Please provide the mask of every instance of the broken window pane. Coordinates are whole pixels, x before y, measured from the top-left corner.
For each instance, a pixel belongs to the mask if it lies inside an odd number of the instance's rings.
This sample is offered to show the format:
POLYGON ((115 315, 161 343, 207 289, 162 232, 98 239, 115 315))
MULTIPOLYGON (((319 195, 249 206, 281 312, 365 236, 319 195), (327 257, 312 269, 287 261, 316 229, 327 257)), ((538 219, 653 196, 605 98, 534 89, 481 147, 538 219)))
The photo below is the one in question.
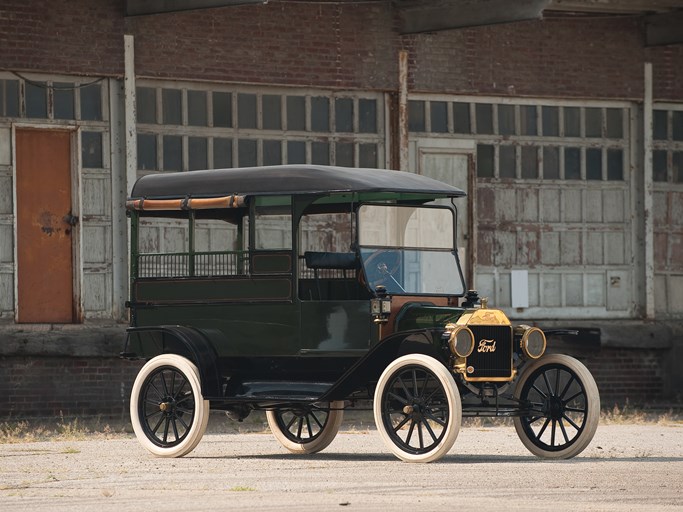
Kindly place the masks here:
POLYGON ((377 168, 377 144, 365 143, 367 144, 359 144, 359 166, 369 168, 377 168))
POLYGON ((602 150, 597 148, 588 148, 586 151, 586 180, 602 180, 602 150))
POLYGON ((516 178, 516 167, 515 146, 499 146, 499 178, 516 178))
POLYGON ((63 119, 72 120, 75 118, 74 97, 73 83, 54 83, 53 88, 54 114, 54 119, 63 119))
POLYGON ((287 163, 292 164, 301 164, 306 163, 306 146, 305 142, 301 141, 288 141, 287 144, 287 163))
POLYGON ((85 120, 93 120, 97 121, 102 120, 102 89, 100 84, 92 84, 80 89, 80 119, 85 120))
POLYGON ((187 93, 188 125, 193 126, 208 126, 207 101, 207 95, 205 91, 188 90, 187 93))
POLYGON ((232 127, 232 93, 213 92, 212 100, 213 122, 213 127, 232 127))
POLYGON ((620 180, 624 180, 623 171, 623 149, 607 149, 607 179, 611 181, 620 180))
POLYGON ((19 117, 19 89, 17 80, 5 80, 5 115, 8 117, 19 117))
POLYGON ((477 133, 480 134, 493 134, 493 112, 491 104, 475 104, 476 125, 477 133))
POLYGON ((278 165, 282 163, 282 151, 281 142, 278 140, 263 140, 263 165, 278 165))
POLYGON ((213 143, 213 154, 214 160, 213 164, 214 168, 228 168, 232 167, 232 139, 226 138, 214 138, 213 143))
POLYGON ((500 104, 498 108, 499 134, 504 135, 514 135, 516 131, 515 126, 515 107, 512 105, 504 105, 500 104))
POLYGON ((189 170, 208 169, 207 139, 203 137, 188 137, 188 144, 189 170))
POLYGON ((257 128, 257 98, 255 94, 248 94, 240 93, 238 96, 238 128, 257 128))
POLYGON ((568 137, 580 137, 581 133, 580 124, 580 108, 576 107, 566 107, 563 109, 564 119, 564 135, 568 137))
POLYGON ((560 175, 559 168, 559 148, 547 146, 543 148, 543 179, 559 179, 560 175))
POLYGON ((163 170, 168 171, 182 171, 182 136, 167 135, 163 137, 163 170))
POLYGON ((257 141, 250 139, 239 139, 238 144, 238 167, 251 167, 257 165, 257 141))
POLYGON ((262 95, 263 119, 262 121, 263 129, 278 130, 282 130, 281 101, 281 97, 278 95, 262 95))
POLYGON ((141 124, 156 124, 156 92, 155 88, 139 87, 136 90, 136 106, 137 122, 141 124))
POLYGON ((424 132, 426 131, 425 113, 425 101, 409 101, 408 104, 409 131, 424 132))
POLYGON ((47 118, 47 103, 45 82, 27 83, 25 84, 26 106, 26 116, 30 118, 47 118))
POLYGON ((657 182, 667 182, 668 176, 667 151, 663 150, 654 150, 653 153, 653 180, 657 182))
POLYGON ((521 153, 522 178, 529 179, 538 179, 538 149, 533 146, 522 146, 521 153))
POLYGON ((599 138, 602 137, 602 110, 599 108, 585 108, 584 112, 585 116, 585 137, 595 137, 599 138))
POLYGON ((353 143, 337 142, 335 146, 336 154, 335 160, 335 164, 339 166, 350 167, 354 167, 354 152, 353 143))
POLYGON ((668 112, 661 110, 653 110, 653 138, 656 140, 668 140, 668 112))
POLYGON ((522 135, 537 135, 537 110, 536 106, 522 105, 524 106, 520 106, 520 127, 522 135))
POLYGON ((87 168, 103 168, 102 147, 102 134, 99 132, 81 132, 82 167, 87 168))
POLYGON ((454 119, 454 133, 463 133, 467 134, 471 133, 470 122, 470 114, 469 103, 462 103, 457 102, 453 103, 454 119))
POLYGON ((157 153, 156 136, 152 134, 137 134, 137 166, 139 170, 157 170, 157 153))
POLYGON ((559 136, 559 111, 558 107, 544 106, 542 108, 542 116, 543 136, 559 136))
POLYGON ((182 91, 177 89, 162 89, 162 123, 169 125, 182 125, 182 91))
POLYGON ((301 96, 287 96, 287 129, 291 131, 304 131, 306 127, 305 102, 305 98, 301 96))
POLYGON ((335 101, 335 108, 336 130, 338 132, 353 132, 353 99, 349 98, 337 98, 335 101))
POLYGON ((477 176, 482 177, 494 177, 494 146, 490 145, 479 144, 477 147, 477 176))
POLYGON ((359 109, 359 133, 377 133, 377 109, 376 100, 372 99, 360 99, 358 107, 359 109))
POLYGON ((567 147, 568 148, 564 148, 564 178, 568 180, 577 180, 581 179, 581 160, 580 149, 567 147))
POLYGON ((673 182, 678 183, 683 183, 683 151, 677 151, 672 153, 672 174, 673 182))
POLYGON ((445 102, 430 102, 431 131, 437 133, 448 133, 448 109, 447 111, 448 104, 445 102))
POLYGON ((329 111, 329 99, 325 97, 311 97, 311 127, 312 131, 321 132, 330 132, 329 111))
POLYGON ((312 142, 312 163, 314 164, 329 165, 330 162, 329 157, 329 143, 325 142, 312 142))
POLYGON ((609 138, 623 138, 623 113, 622 109, 612 108, 606 108, 606 136, 609 138))
POLYGON ((683 141, 683 111, 672 111, 672 139, 678 141, 683 141))

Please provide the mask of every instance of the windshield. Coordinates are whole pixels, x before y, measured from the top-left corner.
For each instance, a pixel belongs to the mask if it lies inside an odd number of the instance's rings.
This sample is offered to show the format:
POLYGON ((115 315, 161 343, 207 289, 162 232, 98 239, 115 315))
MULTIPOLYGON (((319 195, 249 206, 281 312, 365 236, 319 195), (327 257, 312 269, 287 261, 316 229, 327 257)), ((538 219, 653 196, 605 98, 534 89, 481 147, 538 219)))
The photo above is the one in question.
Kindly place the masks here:
POLYGON ((361 258, 370 289, 374 291, 377 286, 384 286, 389 294, 422 295, 463 295, 464 283, 454 248, 454 218, 452 210, 448 208, 397 206, 385 205, 363 205, 359 210, 359 242, 361 258))

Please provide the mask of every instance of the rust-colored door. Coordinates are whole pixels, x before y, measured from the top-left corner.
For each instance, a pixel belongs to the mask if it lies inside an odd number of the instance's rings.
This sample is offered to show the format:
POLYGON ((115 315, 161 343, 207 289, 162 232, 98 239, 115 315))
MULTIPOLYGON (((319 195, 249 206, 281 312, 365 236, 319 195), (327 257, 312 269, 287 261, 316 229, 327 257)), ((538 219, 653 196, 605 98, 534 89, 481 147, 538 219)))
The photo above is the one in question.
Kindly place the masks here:
POLYGON ((75 319, 72 252, 72 231, 76 218, 72 217, 71 176, 71 132, 56 130, 16 129, 16 180, 18 309, 17 320, 21 323, 72 323, 75 319))

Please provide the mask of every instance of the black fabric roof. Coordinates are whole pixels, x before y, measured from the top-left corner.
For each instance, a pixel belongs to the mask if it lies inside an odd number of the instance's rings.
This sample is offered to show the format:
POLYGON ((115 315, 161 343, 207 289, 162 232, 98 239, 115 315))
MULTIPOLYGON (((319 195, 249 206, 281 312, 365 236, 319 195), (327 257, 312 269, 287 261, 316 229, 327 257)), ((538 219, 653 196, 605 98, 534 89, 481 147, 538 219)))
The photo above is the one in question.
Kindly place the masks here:
POLYGON ((467 195, 463 190, 427 177, 407 172, 386 170, 307 165, 283 165, 278 166, 224 169, 146 175, 136 182, 131 193, 131 199, 203 197, 217 197, 235 194, 248 196, 267 195, 317 194, 331 192, 393 192, 401 194, 431 194, 442 197, 459 197, 467 195))

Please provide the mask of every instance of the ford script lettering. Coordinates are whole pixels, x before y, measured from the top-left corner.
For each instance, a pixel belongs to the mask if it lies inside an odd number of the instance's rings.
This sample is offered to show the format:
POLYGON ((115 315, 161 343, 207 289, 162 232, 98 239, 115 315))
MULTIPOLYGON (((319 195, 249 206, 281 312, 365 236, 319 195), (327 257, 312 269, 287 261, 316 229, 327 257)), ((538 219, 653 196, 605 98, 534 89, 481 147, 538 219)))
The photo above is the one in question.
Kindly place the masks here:
POLYGON ((490 340, 482 339, 479 343, 477 350, 478 353, 491 353, 495 352, 496 348, 496 344, 495 340, 490 340))

